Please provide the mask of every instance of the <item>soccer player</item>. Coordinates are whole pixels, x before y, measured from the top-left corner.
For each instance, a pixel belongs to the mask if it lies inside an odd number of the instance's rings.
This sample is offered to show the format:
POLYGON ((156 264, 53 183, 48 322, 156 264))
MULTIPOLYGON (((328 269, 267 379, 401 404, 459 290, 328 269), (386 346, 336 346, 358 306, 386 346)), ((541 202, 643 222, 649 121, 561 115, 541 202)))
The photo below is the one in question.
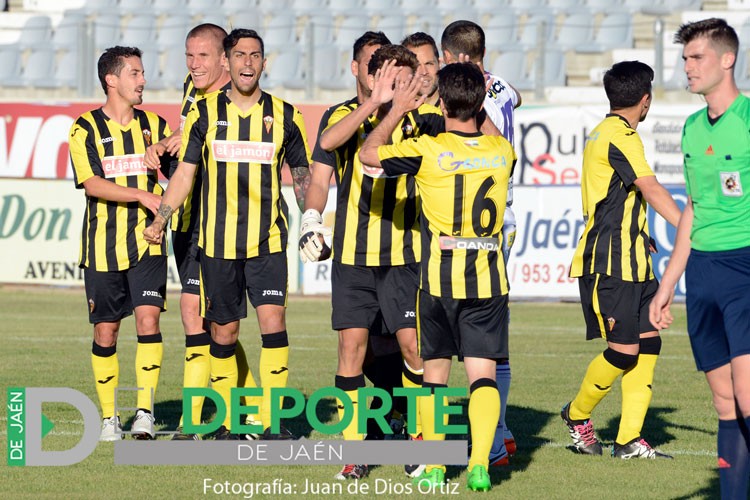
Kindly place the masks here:
MULTIPOLYGON (((252 29, 235 29, 222 41, 231 77, 231 89, 206 96, 191 108, 184 126, 180 163, 170 182, 156 218, 145 232, 150 241, 160 242, 168 219, 189 195, 198 164, 202 161, 201 212, 199 241, 201 282, 201 315, 211 323, 211 382, 229 409, 230 389, 237 386, 238 370, 235 353, 240 321, 247 313, 245 291, 257 312, 262 342, 260 369, 263 398, 261 419, 264 439, 289 439, 294 437, 284 428, 281 433, 271 433, 270 389, 286 386, 289 370, 288 366, 289 346, 285 320, 288 269, 286 256, 288 208, 281 194, 281 167, 284 160, 290 165, 299 203, 303 199, 309 180, 310 155, 301 113, 291 105, 261 90, 259 82, 266 63, 262 38, 252 29)), ((232 432, 232 412, 227 411, 226 419, 215 435, 217 439, 238 439, 238 433, 232 432)))
MULTIPOLYGON (((411 174, 415 179, 420 193, 422 209, 420 222, 422 249, 418 302, 420 353, 424 361, 424 387, 430 388, 434 395, 420 398, 424 439, 443 440, 444 436, 435 430, 434 389, 447 386, 452 355, 462 356, 470 386, 469 416, 473 446, 469 463, 468 488, 477 491, 489 491, 488 458, 500 411, 500 398, 495 380, 496 360, 508 356, 507 316, 508 310, 508 286, 502 254, 499 250, 507 184, 515 163, 515 154, 509 142, 501 136, 487 136, 479 132, 476 117, 484 102, 485 82, 482 71, 470 62, 446 65, 437 75, 446 132, 435 137, 425 137, 386 146, 400 118, 425 98, 419 96, 420 81, 404 75, 397 78, 392 108, 363 144, 359 156, 363 164, 383 170, 386 175, 411 174)), ((437 486, 444 482, 445 466, 429 465, 414 484, 437 486)))
MULTIPOLYGON (((183 387, 207 387, 210 377, 210 360, 209 356, 210 326, 200 317, 200 278, 198 258, 199 208, 202 170, 198 167, 191 192, 182 206, 174 214, 171 221, 172 243, 181 283, 180 311, 184 330, 186 347, 183 383, 183 387)), ((207 23, 196 26, 188 32, 185 43, 186 65, 189 72, 185 79, 180 121, 180 129, 167 138, 147 148, 145 162, 150 167, 156 166, 164 153, 178 155, 181 144, 182 126, 193 103, 214 92, 225 91, 231 88, 229 71, 225 66, 226 60, 222 43, 227 34, 224 29, 214 24, 207 23)), ((236 352, 238 367, 238 385, 242 387, 257 387, 248 365, 244 350, 238 340, 236 352)), ((203 397, 195 397, 191 400, 193 424, 200 424, 203 404, 203 397)), ((180 424, 172 440, 200 439, 197 434, 182 432, 182 416, 180 424)), ((252 398, 251 405, 261 406, 260 398, 252 398)), ((249 416, 249 423, 257 423, 258 414, 249 416)), ((173 168, 168 177, 175 173, 173 168)))
MULTIPOLYGON (((159 324, 160 313, 165 309, 167 266, 165 244, 149 245, 140 233, 158 210, 162 192, 156 171, 148 169, 143 162, 143 155, 150 144, 171 134, 165 119, 153 113, 138 109, 146 82, 139 48, 117 46, 105 50, 98 60, 98 76, 107 99, 104 106, 85 113, 75 120, 69 135, 70 153, 76 187, 86 191, 86 210, 81 240, 79 266, 84 269, 84 280, 90 321, 94 326, 92 364, 103 420, 100 441, 115 441, 123 438, 120 416, 115 412, 115 395, 119 382, 119 365, 116 348, 121 320, 134 313, 138 341, 135 358, 137 393, 137 410, 131 432, 136 439, 153 439, 155 435, 153 409, 154 394, 157 387, 162 359, 163 347, 159 324)), ((169 157, 164 155, 164 168, 169 169, 169 157)))
MULTIPOLYGON (((391 43, 384 33, 380 32, 367 31, 354 42, 351 70, 356 82, 356 97, 329 107, 321 118, 318 133, 318 139, 312 153, 311 182, 305 199, 306 207, 300 234, 300 249, 303 262, 324 260, 321 255, 323 247, 318 238, 309 239, 310 229, 316 229, 319 235, 330 234, 330 230, 322 226, 321 208, 326 206, 331 177, 340 160, 345 162, 347 158, 338 156, 337 150, 325 151, 320 146, 320 136, 329 123, 332 113, 340 107, 351 102, 362 103, 369 97, 371 91, 367 83, 367 67, 373 52, 383 45, 391 43)), ((368 338, 368 347, 363 366, 363 373, 377 388, 381 388, 392 394, 395 387, 403 387, 402 375, 410 375, 405 369, 399 345, 395 335, 382 331, 382 322, 371 327, 368 338)), ((380 440, 400 437, 403 430, 406 407, 405 397, 393 398, 393 408, 390 417, 390 425, 394 435, 385 435, 378 425, 369 419, 366 440, 380 440)), ((378 408, 382 404, 378 398, 372 398, 371 408, 378 408)))
POLYGON ((750 174, 750 100, 737 89, 734 73, 739 46, 738 34, 724 20, 713 18, 682 25, 675 34, 675 42, 683 44, 684 69, 688 79, 688 91, 703 96, 708 106, 689 116, 683 129, 682 146, 688 201, 679 223, 675 246, 660 286, 650 306, 650 320, 657 327, 666 329, 672 322, 670 307, 675 286, 684 270, 686 279, 688 332, 698 370, 704 371, 718 416, 718 464, 722 499, 748 499, 750 477, 750 328, 750 204, 749 186, 750 174))
POLYGON ((673 458, 653 449, 640 435, 652 394, 653 374, 661 346, 660 334, 648 320, 648 305, 659 285, 653 273, 650 251, 655 251, 648 229, 646 213, 647 203, 675 227, 681 214, 668 191, 658 182, 645 157, 643 145, 636 131, 638 124, 646 118, 651 103, 653 71, 648 65, 637 61, 624 61, 616 64, 605 73, 603 80, 611 111, 588 136, 584 151, 581 188, 585 228, 572 260, 570 276, 578 278, 582 306, 587 329, 586 339, 605 338, 608 347, 590 363, 577 396, 560 411, 577 451, 584 454, 602 455, 602 447, 596 436, 591 418, 592 411, 609 392, 616 379, 622 375, 622 411, 619 429, 611 455, 618 458, 673 458))
MULTIPOLYGON (((522 103, 521 95, 514 87, 501 77, 490 73, 484 68, 483 59, 486 51, 485 34, 481 27, 472 21, 460 20, 452 23, 445 28, 441 37, 441 45, 444 63, 448 64, 461 61, 472 62, 478 66, 485 76, 486 86, 486 94, 483 108, 491 120, 507 140, 514 146, 514 112, 522 103)), ((515 439, 506 422, 506 411, 511 381, 511 369, 508 359, 498 360, 496 378, 501 397, 501 414, 490 455, 490 463, 495 466, 508 465, 508 456, 514 454, 517 448, 515 439)), ((508 193, 504 215, 502 249, 506 266, 509 260, 510 251, 515 240, 516 230, 516 219, 511 206, 513 202, 513 178, 508 183, 508 193)))
POLYGON ((416 32, 407 36, 401 41, 401 45, 413 52, 416 56, 419 64, 415 76, 420 79, 422 86, 420 90, 420 95, 425 95, 424 103, 436 106, 438 106, 439 95, 437 91, 437 74, 439 67, 439 54, 435 40, 428 34, 421 32, 416 32))
MULTIPOLYGON (((402 71, 412 74, 419 64, 413 53, 399 45, 383 45, 372 53, 366 70, 367 99, 352 99, 332 112, 327 126, 320 137, 319 144, 323 150, 337 152, 337 165, 335 169, 317 163, 314 182, 321 194, 335 172, 338 196, 333 241, 332 287, 332 328, 338 331, 339 355, 335 386, 347 393, 355 404, 355 417, 343 433, 345 440, 360 440, 364 436, 357 431, 357 390, 365 385, 363 367, 370 330, 383 321, 387 332, 395 332, 404 361, 402 382, 405 387, 421 387, 422 365, 417 350, 415 306, 419 255, 418 221, 419 207, 414 179, 408 176, 371 178, 363 175, 363 166, 356 154, 365 138, 389 110, 395 73, 402 71), (387 73, 391 75, 390 80, 382 77, 387 73)), ((425 105, 401 117, 400 125, 392 135, 393 143, 423 134, 435 135, 444 128, 442 116, 434 106, 425 105)), ((322 219, 319 214, 325 204, 325 197, 307 199, 308 210, 303 221, 301 246, 317 252, 318 238, 304 239, 309 230, 321 235, 322 219)), ((337 474, 336 479, 360 479, 368 473, 367 465, 348 464, 337 474)), ((412 438, 419 438, 419 415, 408 418, 412 421, 412 438)), ((407 474, 419 473, 419 466, 409 466, 407 474)), ((361 65, 357 64, 357 73, 361 74, 361 65)))

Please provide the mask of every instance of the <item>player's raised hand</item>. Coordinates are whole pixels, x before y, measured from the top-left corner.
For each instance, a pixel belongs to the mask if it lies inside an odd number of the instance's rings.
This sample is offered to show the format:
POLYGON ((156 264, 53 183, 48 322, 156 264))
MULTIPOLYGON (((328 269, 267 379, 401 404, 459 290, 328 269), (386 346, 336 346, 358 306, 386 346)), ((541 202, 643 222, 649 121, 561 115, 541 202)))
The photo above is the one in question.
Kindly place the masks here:
POLYGON ((418 78, 414 78, 406 72, 402 72, 396 79, 392 110, 404 114, 416 109, 424 103, 426 96, 420 95, 421 83, 418 78))
POLYGON ((158 142, 147 147, 144 156, 144 163, 148 169, 155 170, 159 168, 160 164, 160 158, 167 150, 166 146, 163 142, 158 142))
POLYGON ((325 243, 324 236, 330 236, 332 232, 329 227, 324 226, 321 214, 316 209, 309 209, 304 212, 301 220, 299 245, 300 257, 303 262, 315 262, 325 260, 329 258, 331 254, 331 248, 325 243))
POLYGON ((403 68, 395 65, 397 62, 394 58, 385 62, 381 68, 377 70, 374 76, 374 85, 372 90, 371 99, 379 105, 387 103, 391 101, 393 97, 396 78, 403 68))

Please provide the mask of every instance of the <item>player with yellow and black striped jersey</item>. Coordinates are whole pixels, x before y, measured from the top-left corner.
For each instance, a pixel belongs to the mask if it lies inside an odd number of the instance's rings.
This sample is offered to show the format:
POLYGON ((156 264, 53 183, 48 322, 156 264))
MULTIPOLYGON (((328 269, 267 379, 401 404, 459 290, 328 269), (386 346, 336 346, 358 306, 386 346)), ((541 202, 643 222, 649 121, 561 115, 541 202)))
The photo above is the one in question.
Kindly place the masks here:
MULTIPOLYGON (((363 365, 371 328, 379 330, 381 320, 386 330, 397 337, 404 360, 402 380, 405 387, 419 387, 421 383, 421 362, 417 350, 415 307, 419 250, 418 222, 419 204, 414 180, 406 176, 373 178, 363 175, 363 167, 356 153, 366 137, 388 111, 392 92, 393 78, 398 71, 415 72, 418 63, 415 55, 403 46, 384 44, 372 53, 365 72, 356 58, 351 69, 365 79, 367 98, 350 100, 333 111, 317 145, 325 151, 335 152, 336 166, 331 169, 322 166, 324 174, 313 173, 316 189, 335 173, 338 190, 337 206, 333 242, 332 295, 332 325, 339 333, 339 357, 335 385, 351 397, 357 411, 357 390, 365 385, 363 365)), ((403 117, 391 140, 396 142, 422 134, 436 134, 445 128, 438 108, 427 105, 403 117)), ((303 261, 320 259, 320 251, 310 248, 316 241, 308 235, 309 227, 322 228, 320 212, 326 203, 324 199, 308 203, 302 220, 300 245, 303 261)), ((367 472, 367 465, 346 465, 336 479, 361 479, 367 472)), ((345 440, 359 440, 365 437, 358 431, 355 417, 343 432, 345 440)), ((410 433, 414 438, 419 435, 418 416, 412 416, 410 433)))
MULTIPOLYGON (((199 167, 190 193, 185 202, 173 216, 171 222, 172 246, 181 284, 180 310, 185 336, 185 356, 183 382, 184 387, 206 387, 210 381, 209 334, 210 325, 200 315, 200 274, 198 258, 198 237, 199 233, 201 172, 199 167)), ((230 90, 231 84, 229 72, 225 66, 225 57, 222 43, 227 34, 222 27, 210 23, 205 23, 192 28, 186 36, 185 47, 186 66, 189 72, 184 81, 180 118, 180 129, 167 138, 147 148, 145 159, 147 164, 158 164, 160 156, 166 153, 179 153, 183 125, 194 102, 216 92, 230 90)), ((238 342, 236 351, 239 373, 238 385, 242 387, 257 387, 256 383, 248 364, 242 344, 238 342)), ((203 406, 203 397, 192 397, 191 402, 193 424, 199 424, 203 406)), ((183 422, 181 417, 176 434, 172 435, 172 440, 190 440, 199 439, 198 434, 182 432, 183 422)), ((259 419, 257 413, 247 417, 252 423, 259 419)), ((258 398, 251 398, 255 406, 260 406, 258 398)), ((168 177, 172 176, 174 169, 170 170, 168 177)))
POLYGON ((596 436, 591 418, 593 410, 609 392, 616 379, 622 374, 622 416, 612 455, 621 458, 640 456, 646 458, 669 457, 652 449, 640 434, 651 398, 654 368, 662 346, 658 331, 649 321, 648 306, 658 287, 652 268, 650 252, 655 250, 650 242, 646 213, 648 203, 669 222, 676 226, 681 214, 670 194, 656 179, 645 158, 643 145, 636 131, 638 124, 646 118, 651 102, 651 83, 654 73, 648 65, 637 61, 626 61, 616 64, 604 74, 604 87, 610 103, 610 112, 589 135, 584 151, 581 188, 585 228, 572 261, 570 275, 578 278, 588 339, 605 338, 608 347, 590 363, 576 397, 562 408, 561 414, 577 451, 584 454, 602 455, 602 447, 596 436), (641 450, 643 454, 633 454, 628 450, 641 450))
MULTIPOLYGON (((508 185, 516 160, 512 145, 502 136, 485 136, 478 130, 477 117, 484 101, 485 83, 483 72, 474 63, 454 63, 438 71, 438 87, 446 131, 436 137, 425 136, 390 145, 386 144, 401 115, 422 101, 426 96, 418 97, 422 82, 417 78, 398 76, 391 110, 363 144, 359 156, 368 173, 413 176, 419 190, 422 208, 420 223, 422 254, 417 313, 421 357, 424 361, 424 387, 432 389, 446 387, 453 355, 462 356, 470 383, 469 416, 473 446, 469 463, 468 488, 487 491, 491 486, 488 472, 489 456, 500 412, 500 398, 495 380, 496 360, 508 357, 508 284, 501 250, 501 235, 508 185)), ((445 436, 435 431, 434 394, 419 400, 424 440, 442 440, 445 436)), ((445 466, 429 465, 414 481, 420 487, 441 485, 445 479, 445 466)))
MULTIPOLYGON (((288 375, 288 341, 285 319, 287 284, 287 207, 281 192, 281 167, 285 161, 290 165, 298 201, 302 200, 309 181, 310 154, 301 113, 291 105, 262 91, 258 84, 266 63, 262 38, 253 30, 235 29, 224 39, 223 44, 229 67, 232 85, 231 90, 206 97, 191 108, 184 127, 180 163, 167 189, 157 217, 144 234, 149 241, 160 242, 168 219, 188 195, 199 163, 202 169, 200 237, 201 313, 211 323, 211 378, 214 389, 222 395, 229 409, 229 390, 237 385, 238 370, 235 353, 240 321, 247 313, 245 291, 256 310, 263 344, 260 359, 261 384, 264 389, 261 417, 265 439, 287 439, 293 436, 287 431, 272 434, 270 427, 270 388, 286 386, 288 375)), ((238 439, 239 431, 232 432, 232 414, 228 411, 224 424, 217 433, 217 439, 238 439)))
MULTIPOLYGON (((70 131, 69 146, 76 187, 85 189, 87 203, 81 241, 79 266, 83 268, 90 323, 94 324, 94 339, 92 347, 92 365, 103 418, 100 441, 122 440, 121 422, 115 408, 115 392, 119 382, 119 365, 116 348, 121 319, 134 313, 138 342, 136 357, 137 412, 131 430, 133 437, 151 440, 154 436, 153 398, 158 382, 163 350, 159 322, 160 313, 165 309, 167 268, 165 243, 150 246, 141 233, 157 212, 162 192, 155 170, 148 169, 143 160, 147 146, 171 134, 167 122, 156 114, 134 108, 141 103, 145 81, 140 49, 120 46, 105 50, 98 62, 99 79, 107 98, 103 107, 85 113, 76 119, 70 131)), ((170 158, 165 155, 162 167, 168 171, 170 158)))

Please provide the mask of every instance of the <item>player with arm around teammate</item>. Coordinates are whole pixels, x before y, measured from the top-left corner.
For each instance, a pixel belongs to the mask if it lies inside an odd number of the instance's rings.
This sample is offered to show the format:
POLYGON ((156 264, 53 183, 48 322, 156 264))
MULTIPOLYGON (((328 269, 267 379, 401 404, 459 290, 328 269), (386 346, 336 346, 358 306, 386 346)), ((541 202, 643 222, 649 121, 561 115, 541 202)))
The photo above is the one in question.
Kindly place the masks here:
MULTIPOLYGON (((500 244, 503 215, 508 181, 515 163, 515 154, 509 142, 501 136, 485 136, 478 131, 476 119, 484 99, 484 76, 474 64, 460 63, 446 66, 438 72, 438 85, 446 132, 435 137, 422 137, 392 145, 385 145, 400 115, 419 104, 419 80, 399 78, 392 109, 365 142, 360 153, 360 160, 369 167, 382 168, 386 175, 409 174, 416 179, 422 202, 420 233, 423 241, 418 298, 420 353, 424 361, 424 387, 430 388, 434 394, 420 399, 424 439, 440 440, 445 438, 435 429, 434 390, 447 385, 452 355, 462 356, 470 385, 469 417, 473 444, 467 481, 468 489, 487 492, 491 486, 487 470, 489 454, 500 413, 500 398, 495 380, 496 360, 508 357, 507 328, 508 287, 500 244)), ((424 473, 414 480, 421 486, 442 484, 445 479, 445 466, 429 464, 424 473)))

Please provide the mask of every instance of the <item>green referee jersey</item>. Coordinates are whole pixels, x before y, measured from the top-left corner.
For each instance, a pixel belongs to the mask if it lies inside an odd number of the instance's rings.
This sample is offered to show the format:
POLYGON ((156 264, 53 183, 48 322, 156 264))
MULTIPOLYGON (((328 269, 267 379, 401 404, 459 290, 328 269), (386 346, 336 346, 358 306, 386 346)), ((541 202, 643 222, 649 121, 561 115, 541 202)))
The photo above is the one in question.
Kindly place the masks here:
POLYGON ((425 136, 378 148, 378 156, 384 171, 389 175, 409 174, 414 176, 420 194, 422 209, 420 224, 422 246, 420 288, 433 296, 458 299, 495 297, 508 294, 508 284, 500 241, 509 180, 516 160, 513 148, 507 140, 500 136, 485 136, 480 133, 470 134, 447 132, 434 137, 425 136))
POLYGON ((683 129, 682 146, 687 194, 692 197, 694 212, 691 239, 692 248, 703 251, 726 251, 750 246, 750 98, 740 94, 721 117, 713 125, 709 122, 707 109, 703 109, 689 116, 683 129))
MULTIPOLYGON (((376 178, 364 176, 358 153, 367 136, 380 121, 372 115, 360 125, 356 133, 345 143, 335 150, 336 163, 335 174, 338 192, 333 242, 333 259, 344 264, 363 266, 392 266, 418 262, 420 253, 419 244, 419 201, 414 179, 407 176, 384 177, 376 178)), ((393 132, 391 139, 393 143, 421 135, 435 135, 444 130, 444 121, 439 109, 434 106, 424 104, 405 116, 393 132)), ((355 98, 342 104, 330 113, 326 128, 330 127, 352 112, 359 104, 355 98)))
POLYGON ((635 179, 654 175, 645 158, 644 147, 638 134, 623 117, 610 113, 589 135, 584 149, 581 185, 583 212, 586 225, 573 257, 570 276, 577 277, 592 274, 602 274, 633 282, 642 282, 654 278, 649 248, 649 235, 646 213, 647 205, 642 193, 635 184, 635 179))

